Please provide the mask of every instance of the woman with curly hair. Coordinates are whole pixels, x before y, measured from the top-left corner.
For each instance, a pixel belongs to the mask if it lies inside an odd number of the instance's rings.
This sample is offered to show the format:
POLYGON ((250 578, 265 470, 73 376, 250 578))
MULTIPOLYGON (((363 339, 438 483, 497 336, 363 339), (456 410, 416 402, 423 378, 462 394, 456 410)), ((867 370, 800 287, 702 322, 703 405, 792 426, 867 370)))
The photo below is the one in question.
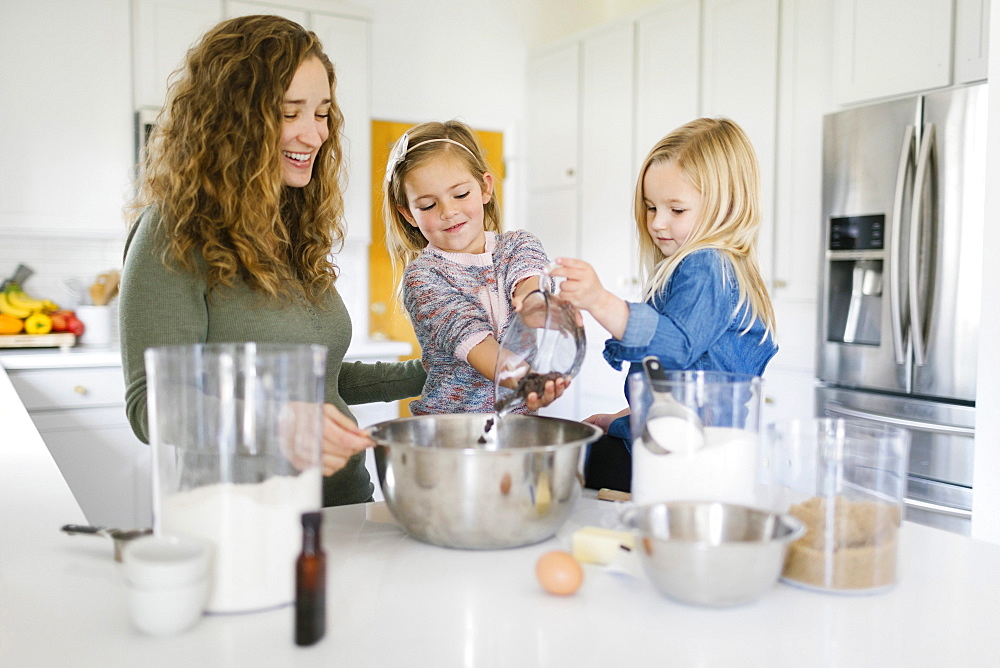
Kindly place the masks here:
POLYGON ((277 16, 249 16, 227 20, 210 30, 190 51, 170 87, 167 101, 148 143, 136 194, 128 209, 130 225, 120 297, 120 324, 128 419, 139 439, 149 442, 143 353, 148 347, 178 344, 241 342, 322 344, 328 347, 323 445, 323 505, 365 502, 374 491, 361 452, 372 443, 351 418, 348 405, 402 399, 420 394, 426 375, 418 361, 370 364, 342 362, 351 340, 350 316, 335 286, 338 271, 330 251, 340 248, 344 238, 341 135, 344 120, 335 98, 336 76, 316 35, 293 22, 277 16))

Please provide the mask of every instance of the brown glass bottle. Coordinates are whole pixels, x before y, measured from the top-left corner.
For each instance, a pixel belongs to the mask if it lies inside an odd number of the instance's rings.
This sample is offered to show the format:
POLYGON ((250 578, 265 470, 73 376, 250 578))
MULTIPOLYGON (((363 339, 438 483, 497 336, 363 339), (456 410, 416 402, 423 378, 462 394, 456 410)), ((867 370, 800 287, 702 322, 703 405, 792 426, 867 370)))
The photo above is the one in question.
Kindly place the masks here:
POLYGON ((322 516, 320 512, 308 512, 302 514, 303 541, 302 550, 296 561, 295 639, 296 644, 302 646, 312 645, 321 640, 325 633, 326 621, 325 617, 326 571, 326 556, 322 549, 320 536, 321 530, 322 516))

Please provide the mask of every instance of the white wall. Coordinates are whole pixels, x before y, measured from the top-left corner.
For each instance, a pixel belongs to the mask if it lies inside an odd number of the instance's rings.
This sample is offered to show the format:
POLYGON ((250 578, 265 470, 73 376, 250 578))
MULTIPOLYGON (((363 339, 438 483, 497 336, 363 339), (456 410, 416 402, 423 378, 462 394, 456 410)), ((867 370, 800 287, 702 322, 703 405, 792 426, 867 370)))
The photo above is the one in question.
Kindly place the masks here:
POLYGON ((509 0, 517 15, 523 31, 530 47, 538 46, 573 35, 613 20, 663 3, 663 0, 509 0))
MULTIPOLYGON (((1000 293, 996 288, 996 254, 1000 246, 1000 192, 996 187, 989 187, 986 194, 986 208, 983 244, 983 286, 978 373, 975 450, 972 537, 1000 544, 1000 348, 998 344, 1000 328, 1000 293)), ((986 184, 1000 183, 1000 131, 1000 86, 992 85, 989 91, 987 154, 986 184)), ((991 16, 988 80, 1000 81, 1000 11, 992 11, 991 16)))
POLYGON ((517 195, 523 188, 523 129, 527 46, 517 17, 510 2, 490 0, 436 0, 432 3, 412 0, 356 0, 353 4, 367 8, 372 19, 372 115, 374 119, 407 122, 442 121, 457 118, 476 128, 503 132, 506 171, 504 216, 507 229, 521 227, 521 198, 517 195))

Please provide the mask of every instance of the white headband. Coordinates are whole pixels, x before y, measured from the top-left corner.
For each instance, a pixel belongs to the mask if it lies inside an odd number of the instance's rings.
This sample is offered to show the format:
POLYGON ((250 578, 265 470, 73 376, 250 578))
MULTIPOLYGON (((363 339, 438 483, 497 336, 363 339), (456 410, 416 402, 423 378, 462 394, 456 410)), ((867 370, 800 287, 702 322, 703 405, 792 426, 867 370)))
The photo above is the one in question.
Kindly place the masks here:
POLYGON ((388 184, 393 177, 395 170, 399 163, 403 161, 408 151, 423 145, 436 142, 445 142, 454 144, 469 152, 475 159, 476 157, 473 151, 463 144, 449 138, 441 138, 424 140, 412 146, 409 146, 409 133, 404 133, 394 145, 388 158, 385 173, 385 180, 388 184))

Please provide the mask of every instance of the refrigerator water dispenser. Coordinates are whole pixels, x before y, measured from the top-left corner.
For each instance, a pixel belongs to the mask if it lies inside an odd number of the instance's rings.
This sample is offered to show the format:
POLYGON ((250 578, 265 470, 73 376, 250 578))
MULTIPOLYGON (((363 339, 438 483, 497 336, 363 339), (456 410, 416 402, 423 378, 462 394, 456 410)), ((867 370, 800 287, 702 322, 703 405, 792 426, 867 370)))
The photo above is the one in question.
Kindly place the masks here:
POLYGON ((884 215, 872 215, 832 219, 827 253, 829 288, 827 295, 828 323, 827 340, 849 344, 879 345, 882 307, 883 237, 884 215))

